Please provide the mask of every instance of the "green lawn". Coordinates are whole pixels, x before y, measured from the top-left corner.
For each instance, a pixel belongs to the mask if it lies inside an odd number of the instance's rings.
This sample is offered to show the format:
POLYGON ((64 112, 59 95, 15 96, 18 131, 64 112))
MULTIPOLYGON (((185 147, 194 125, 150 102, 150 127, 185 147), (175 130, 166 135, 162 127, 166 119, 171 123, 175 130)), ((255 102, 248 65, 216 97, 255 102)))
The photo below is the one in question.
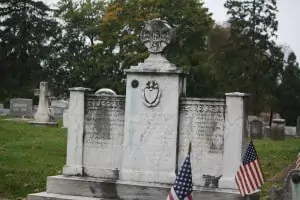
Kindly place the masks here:
MULTIPOLYGON (((0 119, 0 198, 9 198, 13 199, 24 198, 29 193, 43 191, 45 190, 46 178, 47 176, 59 174, 65 162, 66 138, 66 130, 61 128, 52 128, 34 127, 29 125, 25 122, 17 122, 0 119)), ((287 138, 285 141, 255 140, 254 143, 258 152, 263 168, 267 180, 275 175, 283 169, 295 162, 297 154, 300 149, 300 139, 287 138)), ((263 191, 263 199, 266 199, 267 192, 272 184, 267 182, 264 186, 263 191)))
POLYGON ((19 122, 3 120, 0 119, 0 198, 6 198, 17 199, 21 197, 26 197, 27 193, 37 192, 45 190, 46 177, 50 175, 55 175, 59 173, 65 163, 66 139, 66 130, 61 128, 54 128, 34 127, 25 122, 19 122))

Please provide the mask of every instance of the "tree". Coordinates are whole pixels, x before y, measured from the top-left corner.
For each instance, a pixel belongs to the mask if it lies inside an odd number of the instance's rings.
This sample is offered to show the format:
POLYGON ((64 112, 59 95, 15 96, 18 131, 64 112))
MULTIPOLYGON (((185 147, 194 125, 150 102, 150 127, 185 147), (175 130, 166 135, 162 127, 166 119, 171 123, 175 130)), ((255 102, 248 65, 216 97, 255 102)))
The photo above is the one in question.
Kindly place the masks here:
POLYGON ((0 86, 3 90, 0 90, 0 99, 7 100, 12 97, 28 97, 33 95, 31 90, 37 87, 39 81, 44 79, 43 71, 43 62, 48 59, 49 48, 48 41, 53 39, 57 29, 55 21, 50 18, 51 10, 42 2, 38 2, 31 0, 0 0, 0 27, 0 59, 2 72, 0 75, 0 86))
POLYGON ((225 6, 228 10, 230 29, 230 35, 229 44, 225 50, 223 58, 224 61, 227 65, 223 72, 227 74, 228 80, 226 84, 228 84, 229 88, 252 94, 251 95, 251 111, 256 114, 263 110, 266 104, 268 104, 268 96, 273 95, 272 87, 277 86, 277 80, 282 63, 279 65, 274 65, 273 59, 275 59, 278 55, 278 48, 273 40, 276 36, 276 34, 278 23, 276 19, 277 8, 277 4, 275 0, 249 0, 245 1, 235 0, 227 0, 225 6), (266 78, 272 86, 270 87, 266 87, 265 82, 266 78), (273 70, 274 66, 278 69, 273 70), (272 73, 277 71, 277 74, 272 73), (269 75, 271 77, 265 77, 269 75))
POLYGON ((146 49, 141 43, 139 39, 139 34, 145 21, 156 18, 160 18, 167 21, 172 27, 176 28, 176 37, 167 48, 163 52, 171 62, 181 67, 188 72, 190 72, 188 79, 187 90, 189 95, 196 96, 202 96, 213 95, 210 82, 211 79, 207 64, 207 51, 206 38, 213 26, 213 21, 207 9, 199 1, 193 0, 175 0, 171 1, 161 0, 155 0, 151 1, 145 0, 133 0, 131 1, 116 1, 110 4, 105 14, 101 28, 100 37, 107 50, 112 51, 117 47, 119 50, 114 57, 114 61, 121 66, 121 70, 128 68, 132 65, 134 65, 143 60, 148 56, 146 49))
POLYGON ((300 70, 299 65, 296 60, 296 55, 292 52, 288 55, 287 64, 282 74, 281 84, 280 84, 278 92, 277 105, 278 110, 282 118, 283 117, 286 121, 287 125, 291 125, 295 126, 296 124, 297 117, 299 116, 300 104, 300 70))
POLYGON ((100 87, 97 83, 98 80, 106 80, 107 77, 105 73, 105 69, 101 68, 103 60, 101 48, 99 48, 101 41, 99 41, 100 26, 100 22, 106 7, 105 1, 97 1, 87 0, 78 2, 70 0, 60 0, 57 5, 56 16, 62 23, 60 24, 62 32, 60 34, 51 44, 53 50, 51 53, 51 58, 48 63, 47 73, 49 74, 49 81, 56 92, 57 96, 68 96, 68 88, 76 86, 83 86, 93 88, 100 87))

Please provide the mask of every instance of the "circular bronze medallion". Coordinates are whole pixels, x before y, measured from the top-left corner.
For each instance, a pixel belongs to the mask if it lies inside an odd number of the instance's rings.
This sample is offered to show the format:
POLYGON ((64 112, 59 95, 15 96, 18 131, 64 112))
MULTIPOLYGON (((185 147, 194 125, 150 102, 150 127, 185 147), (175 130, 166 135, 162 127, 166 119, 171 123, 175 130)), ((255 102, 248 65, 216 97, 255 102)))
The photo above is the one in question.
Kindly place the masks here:
POLYGON ((131 83, 132 88, 137 88, 139 84, 138 80, 133 80, 131 83))

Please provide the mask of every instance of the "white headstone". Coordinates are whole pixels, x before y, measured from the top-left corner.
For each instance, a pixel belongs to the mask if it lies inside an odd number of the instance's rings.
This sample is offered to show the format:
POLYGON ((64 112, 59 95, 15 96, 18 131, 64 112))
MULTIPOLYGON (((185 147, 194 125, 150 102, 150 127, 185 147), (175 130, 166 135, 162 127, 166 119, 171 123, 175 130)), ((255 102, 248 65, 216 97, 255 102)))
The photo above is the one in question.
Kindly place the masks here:
POLYGON ((50 122, 49 108, 48 93, 48 83, 46 82, 40 82, 39 97, 39 102, 36 114, 35 114, 34 118, 36 122, 50 122))

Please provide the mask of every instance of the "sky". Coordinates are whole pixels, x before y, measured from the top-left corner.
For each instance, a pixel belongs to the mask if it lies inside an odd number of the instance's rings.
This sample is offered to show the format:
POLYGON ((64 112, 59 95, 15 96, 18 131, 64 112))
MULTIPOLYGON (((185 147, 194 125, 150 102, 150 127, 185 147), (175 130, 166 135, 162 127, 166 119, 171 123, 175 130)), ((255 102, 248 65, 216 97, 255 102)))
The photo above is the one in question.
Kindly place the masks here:
MULTIPOLYGON (((277 17, 279 22, 278 33, 277 44, 289 46, 296 54, 298 58, 298 61, 300 61, 300 39, 298 39, 300 35, 300 26, 296 25, 298 18, 300 21, 300 12, 298 12, 300 7, 300 0, 277 0, 278 4, 278 8, 279 12, 277 17)), ((224 5, 225 0, 204 0, 205 6, 209 8, 210 11, 213 15, 213 19, 218 23, 222 23, 228 19, 226 12, 223 5, 224 5)), ((48 5, 54 4, 59 0, 43 0, 48 5)))

